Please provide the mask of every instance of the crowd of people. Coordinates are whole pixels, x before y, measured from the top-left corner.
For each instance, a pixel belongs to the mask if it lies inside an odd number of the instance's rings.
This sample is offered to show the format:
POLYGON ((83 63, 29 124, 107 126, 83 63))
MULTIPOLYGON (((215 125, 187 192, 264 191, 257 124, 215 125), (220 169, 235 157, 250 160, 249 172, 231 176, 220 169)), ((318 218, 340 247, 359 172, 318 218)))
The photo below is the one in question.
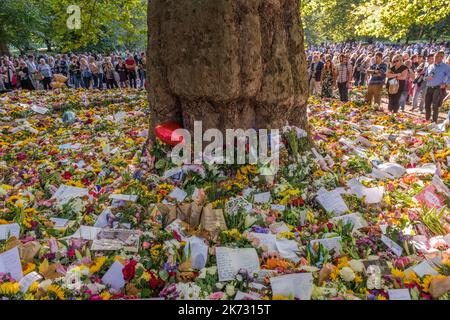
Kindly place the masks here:
POLYGON ((103 56, 100 54, 58 54, 54 55, 44 54, 30 54, 26 56, 13 57, 11 56, 3 56, 0 60, 0 90, 6 90, 23 89, 30 90, 43 89, 48 90, 52 88, 51 84, 54 75, 58 74, 67 78, 66 86, 74 88, 97 89, 127 87, 138 88, 143 88, 145 84, 146 70, 146 59, 144 51, 140 54, 127 51, 123 53, 121 52, 103 56))
POLYGON ((310 94, 332 99, 334 95, 334 88, 338 90, 340 100, 344 102, 348 101, 349 90, 354 86, 367 87, 366 102, 380 106, 384 87, 386 87, 388 98, 388 110, 393 113, 404 111, 407 104, 411 104, 411 111, 417 110, 425 114, 426 120, 437 122, 439 110, 445 100, 449 99, 447 92, 450 88, 450 44, 435 45, 427 44, 399 45, 389 45, 381 43, 367 44, 348 43, 344 44, 313 46, 307 50, 310 94))

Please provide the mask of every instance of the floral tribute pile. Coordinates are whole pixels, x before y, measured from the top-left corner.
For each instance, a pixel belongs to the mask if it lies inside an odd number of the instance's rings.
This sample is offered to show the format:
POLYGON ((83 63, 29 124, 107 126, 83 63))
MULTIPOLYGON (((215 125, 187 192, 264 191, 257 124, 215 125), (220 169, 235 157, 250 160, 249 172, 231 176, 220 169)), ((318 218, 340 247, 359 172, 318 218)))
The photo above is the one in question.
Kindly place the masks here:
POLYGON ((149 114, 145 92, 132 90, 93 92, 64 90, 55 92, 11 93, 0 96, 0 296, 4 299, 288 299, 357 299, 368 300, 409 299, 450 299, 450 218, 448 205, 450 197, 450 134, 407 115, 390 116, 357 102, 343 103, 311 99, 308 111, 311 129, 307 132, 295 127, 283 128, 279 172, 273 176, 261 175, 267 165, 189 165, 174 167, 168 155, 170 147, 160 142, 147 144, 149 114))

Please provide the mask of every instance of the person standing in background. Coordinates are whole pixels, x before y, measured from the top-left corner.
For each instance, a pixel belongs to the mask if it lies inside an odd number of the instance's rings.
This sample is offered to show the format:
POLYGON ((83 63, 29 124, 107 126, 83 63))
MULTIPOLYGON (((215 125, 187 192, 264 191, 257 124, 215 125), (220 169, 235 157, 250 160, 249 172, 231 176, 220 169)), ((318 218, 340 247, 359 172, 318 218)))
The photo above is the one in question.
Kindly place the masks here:
POLYGON ((388 110, 394 113, 398 112, 400 104, 400 98, 405 86, 405 81, 408 76, 408 72, 407 68, 403 63, 401 55, 397 54, 393 58, 391 67, 386 74, 387 78, 389 79, 387 84, 389 93, 388 98, 389 96, 388 110), (396 90, 392 89, 396 87, 396 90))
POLYGON ((332 63, 331 58, 332 57, 327 57, 326 60, 325 65, 322 70, 321 79, 321 87, 322 85, 321 96, 323 98, 332 98, 333 96, 333 90, 336 86, 336 72, 332 63))
POLYGON ((439 111, 445 96, 446 92, 446 87, 450 85, 450 66, 442 61, 445 55, 444 51, 440 51, 435 54, 434 60, 434 64, 430 65, 427 69, 425 74, 425 78, 427 82, 427 90, 425 98, 425 117, 428 122, 432 115, 432 122, 437 123, 439 111), (431 110, 431 106, 433 107, 431 110))
POLYGON ((130 87, 135 88, 137 87, 137 83, 136 82, 137 78, 136 71, 137 65, 135 60, 132 54, 130 53, 129 53, 125 62, 127 77, 130 84, 130 87))
POLYGON ((320 55, 316 52, 313 57, 313 61, 310 66, 309 71, 309 88, 310 94, 315 95, 319 95, 321 91, 320 84, 321 76, 324 63, 320 60, 320 55))
POLYGON ((337 84, 341 101, 343 102, 347 102, 348 100, 348 91, 351 86, 351 81, 353 73, 352 67, 351 66, 348 62, 348 58, 345 54, 341 54, 339 60, 340 58, 340 62, 337 69, 337 84))
POLYGON ((44 58, 41 58, 37 69, 40 75, 42 80, 41 80, 44 90, 49 90, 51 89, 50 85, 52 78, 52 70, 49 64, 47 64, 44 58))
POLYGON ((366 103, 372 104, 372 99, 379 107, 381 104, 381 95, 384 82, 385 84, 386 73, 388 68, 386 64, 382 61, 383 55, 380 51, 375 54, 375 63, 367 70, 367 74, 371 77, 368 83, 368 89, 366 97, 366 103))

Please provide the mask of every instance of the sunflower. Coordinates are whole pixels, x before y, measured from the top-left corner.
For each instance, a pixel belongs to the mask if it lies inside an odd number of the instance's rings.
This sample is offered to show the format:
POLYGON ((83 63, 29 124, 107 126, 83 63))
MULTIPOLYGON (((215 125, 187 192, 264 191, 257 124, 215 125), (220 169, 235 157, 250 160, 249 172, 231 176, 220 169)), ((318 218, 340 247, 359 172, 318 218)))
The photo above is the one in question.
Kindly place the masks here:
POLYGON ((16 294, 20 291, 20 287, 18 282, 6 282, 0 285, 0 295, 12 296, 16 294))
POLYGON ((403 280, 405 278, 405 274, 402 270, 394 268, 391 271, 391 273, 394 278, 398 278, 403 280))
POLYGON ((94 274, 97 273, 101 269, 104 264, 106 260, 106 257, 102 256, 100 256, 95 259, 93 263, 90 267, 89 270, 90 274, 94 274))
POLYGON ((64 292, 59 285, 52 284, 47 287, 47 292, 48 294, 52 293, 53 294, 60 300, 64 300, 65 298, 64 292))

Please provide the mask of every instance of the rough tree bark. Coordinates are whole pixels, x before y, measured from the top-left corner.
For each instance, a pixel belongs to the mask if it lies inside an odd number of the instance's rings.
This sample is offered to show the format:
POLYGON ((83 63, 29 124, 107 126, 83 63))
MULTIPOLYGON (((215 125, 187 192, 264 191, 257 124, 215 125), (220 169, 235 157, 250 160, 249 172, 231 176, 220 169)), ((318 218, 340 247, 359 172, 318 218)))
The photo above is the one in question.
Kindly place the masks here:
POLYGON ((0 41, 0 56, 7 55, 9 55, 10 54, 9 49, 6 43, 2 41, 0 41))
POLYGON ((192 131, 194 119, 203 121, 203 130, 210 128, 219 128, 223 133, 225 129, 271 128, 279 128, 287 123, 304 128, 307 128, 306 104, 308 92, 306 59, 304 49, 303 30, 299 13, 299 0, 149 0, 148 11, 148 55, 147 64, 148 96, 151 109, 151 131, 156 124, 172 121, 177 121, 192 131))

